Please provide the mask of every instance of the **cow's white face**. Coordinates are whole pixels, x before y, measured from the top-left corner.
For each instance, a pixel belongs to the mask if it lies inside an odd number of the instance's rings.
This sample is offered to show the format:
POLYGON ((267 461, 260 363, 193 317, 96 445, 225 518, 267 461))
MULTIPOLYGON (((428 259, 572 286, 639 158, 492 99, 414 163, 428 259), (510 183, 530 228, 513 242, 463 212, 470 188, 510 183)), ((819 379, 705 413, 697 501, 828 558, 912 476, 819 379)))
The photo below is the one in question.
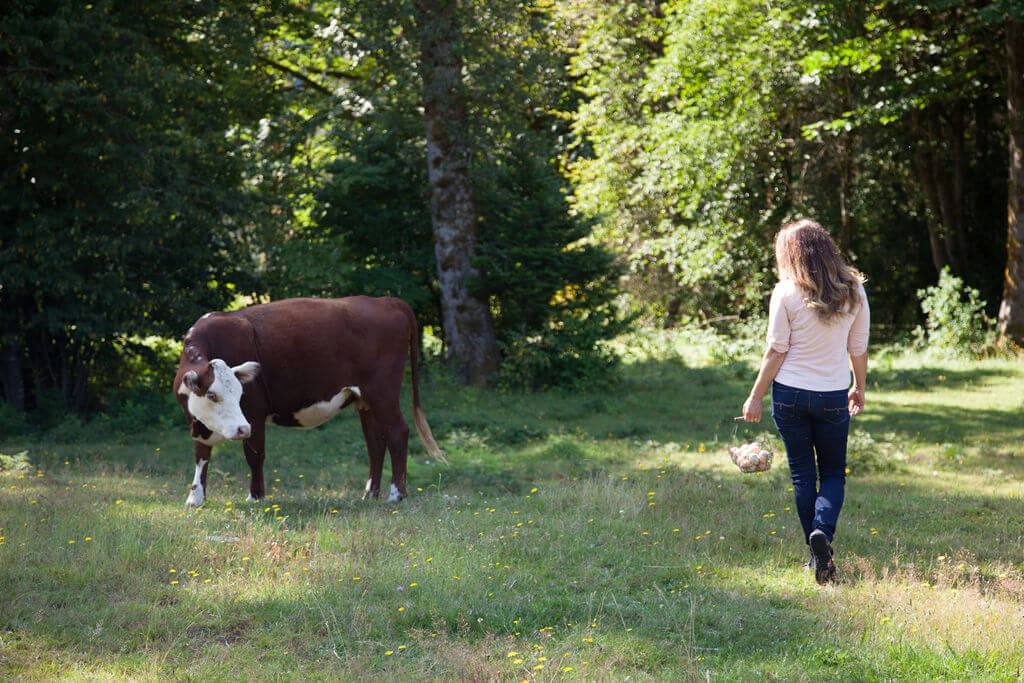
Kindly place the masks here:
POLYGON ((189 412, 212 431, 228 439, 239 440, 248 438, 251 434, 251 426, 243 414, 240 405, 244 384, 254 379, 260 370, 259 363, 250 361, 231 368, 222 359, 214 359, 209 362, 209 369, 201 376, 193 370, 185 374, 179 391, 188 396, 187 404, 189 412), (209 375, 212 371, 212 382, 209 375))

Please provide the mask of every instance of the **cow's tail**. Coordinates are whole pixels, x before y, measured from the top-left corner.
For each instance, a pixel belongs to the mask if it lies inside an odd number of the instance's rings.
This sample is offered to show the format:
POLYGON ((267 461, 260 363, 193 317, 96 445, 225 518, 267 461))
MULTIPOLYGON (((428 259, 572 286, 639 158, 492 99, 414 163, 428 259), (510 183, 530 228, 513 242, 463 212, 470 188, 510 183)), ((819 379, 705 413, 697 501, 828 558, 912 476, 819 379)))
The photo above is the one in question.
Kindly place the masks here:
POLYGON ((431 456, 444 464, 448 464, 448 460, 437 444, 433 436, 424 412, 421 407, 419 393, 419 370, 418 366, 419 346, 419 337, 416 319, 411 307, 406 306, 405 310, 410 324, 410 358, 413 405, 414 425, 424 445, 431 456))

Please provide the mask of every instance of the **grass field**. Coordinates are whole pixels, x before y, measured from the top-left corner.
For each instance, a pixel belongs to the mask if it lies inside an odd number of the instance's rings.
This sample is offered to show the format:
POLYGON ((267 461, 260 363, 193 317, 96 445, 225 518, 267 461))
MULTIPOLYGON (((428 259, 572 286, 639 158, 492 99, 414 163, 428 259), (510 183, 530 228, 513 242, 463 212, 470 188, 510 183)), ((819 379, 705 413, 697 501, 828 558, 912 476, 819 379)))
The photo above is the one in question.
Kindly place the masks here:
POLYGON ((587 393, 526 395, 476 392, 433 379, 423 389, 424 407, 451 466, 427 462, 419 441, 411 443, 410 498, 397 505, 359 500, 368 465, 356 417, 349 411, 315 431, 270 430, 267 500, 247 505, 248 471, 238 445, 224 445, 213 453, 206 508, 186 513, 183 504, 194 466, 186 428, 101 438, 93 431, 73 442, 8 435, 0 440, 0 454, 27 452, 29 467, 0 469, 0 679, 269 679, 660 680, 1020 678, 1024 661, 1024 362, 1003 360, 950 362, 907 356, 876 359, 869 374, 868 412, 854 419, 847 497, 836 542, 840 582, 821 589, 808 573, 784 457, 768 423, 746 432, 769 437, 778 457, 770 473, 743 476, 722 450, 753 377, 756 358, 712 364, 695 350, 662 343, 656 353, 635 353, 618 387, 587 393))

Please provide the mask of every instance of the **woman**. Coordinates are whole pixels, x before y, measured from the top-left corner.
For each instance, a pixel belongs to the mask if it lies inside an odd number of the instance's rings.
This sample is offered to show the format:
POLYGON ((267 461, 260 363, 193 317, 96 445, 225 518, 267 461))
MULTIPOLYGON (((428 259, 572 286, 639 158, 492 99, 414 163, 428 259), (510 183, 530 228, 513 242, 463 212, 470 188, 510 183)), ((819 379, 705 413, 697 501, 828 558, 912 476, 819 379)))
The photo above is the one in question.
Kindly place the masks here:
POLYGON ((869 312, 862 275, 846 263, 830 235, 815 221, 805 219, 784 225, 774 242, 779 281, 773 292, 770 305, 766 349, 755 384, 743 407, 743 418, 749 422, 760 422, 763 398, 770 385, 772 390, 772 416, 786 448, 799 517, 810 552, 816 581, 823 585, 836 578, 832 544, 844 496, 847 441, 850 417, 864 410, 869 312), (850 366, 855 380, 850 386, 850 366))

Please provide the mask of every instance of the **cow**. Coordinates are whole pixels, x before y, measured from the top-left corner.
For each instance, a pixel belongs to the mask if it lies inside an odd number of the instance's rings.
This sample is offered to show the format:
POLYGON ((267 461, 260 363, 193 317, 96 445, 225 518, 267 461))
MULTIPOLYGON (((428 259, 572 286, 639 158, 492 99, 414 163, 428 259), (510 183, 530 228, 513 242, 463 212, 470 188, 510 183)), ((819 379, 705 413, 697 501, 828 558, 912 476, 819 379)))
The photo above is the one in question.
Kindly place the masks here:
POLYGON ((251 472, 249 502, 264 498, 265 427, 268 422, 285 427, 315 428, 351 404, 358 410, 369 456, 369 474, 363 499, 379 497, 385 449, 391 453, 392 475, 389 503, 406 498, 406 466, 409 429, 398 405, 407 352, 410 357, 414 425, 430 456, 447 463, 435 441, 420 404, 417 323, 411 307, 400 299, 357 296, 337 299, 297 298, 250 306, 235 311, 206 313, 187 332, 172 390, 186 416, 194 443, 196 469, 185 506, 200 507, 206 498, 208 466, 213 446, 229 440, 240 441, 251 472))

